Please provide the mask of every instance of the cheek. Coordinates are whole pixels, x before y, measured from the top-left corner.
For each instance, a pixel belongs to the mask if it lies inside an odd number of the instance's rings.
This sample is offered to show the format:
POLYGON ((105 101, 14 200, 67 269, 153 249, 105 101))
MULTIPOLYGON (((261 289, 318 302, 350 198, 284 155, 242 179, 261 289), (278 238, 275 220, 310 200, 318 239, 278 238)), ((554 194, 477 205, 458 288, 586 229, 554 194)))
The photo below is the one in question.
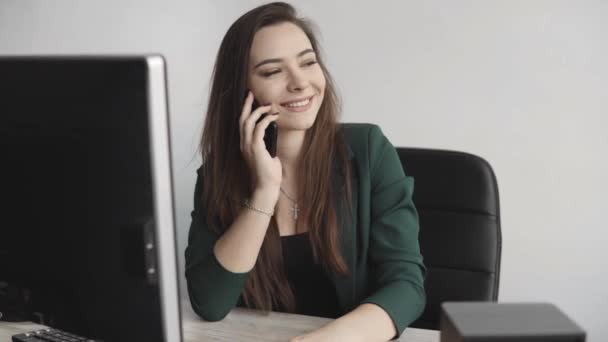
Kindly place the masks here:
POLYGON ((325 89, 326 81, 323 73, 321 72, 323 71, 319 71, 315 78, 315 84, 317 84, 317 87, 322 91, 325 89))
POLYGON ((278 82, 260 82, 252 86, 254 87, 252 90, 256 99, 264 104, 272 102, 279 98, 280 92, 280 85, 275 84, 278 82))

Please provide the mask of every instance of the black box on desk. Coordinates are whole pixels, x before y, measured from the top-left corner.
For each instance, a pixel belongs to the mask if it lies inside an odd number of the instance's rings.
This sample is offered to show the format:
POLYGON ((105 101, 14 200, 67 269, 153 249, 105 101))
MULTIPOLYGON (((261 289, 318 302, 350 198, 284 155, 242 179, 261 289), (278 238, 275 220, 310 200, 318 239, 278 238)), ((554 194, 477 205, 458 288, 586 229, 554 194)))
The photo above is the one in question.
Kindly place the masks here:
POLYGON ((579 326, 558 309, 555 305, 547 303, 504 303, 482 302, 443 302, 440 320, 441 342, 584 342, 586 334, 579 326))

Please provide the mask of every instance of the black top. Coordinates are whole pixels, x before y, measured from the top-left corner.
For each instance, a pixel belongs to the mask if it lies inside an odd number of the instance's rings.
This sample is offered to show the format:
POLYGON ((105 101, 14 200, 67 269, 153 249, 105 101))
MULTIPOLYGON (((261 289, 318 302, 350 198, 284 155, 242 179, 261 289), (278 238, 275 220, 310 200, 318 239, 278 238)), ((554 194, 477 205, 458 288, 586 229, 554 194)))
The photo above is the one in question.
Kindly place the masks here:
MULTIPOLYGON (((340 315, 340 311, 335 288, 327 276, 320 264, 315 264, 313 257, 311 245, 308 236, 308 232, 300 234, 281 236, 284 265, 288 281, 294 294, 296 303, 296 309, 295 313, 299 314, 330 318, 338 318, 340 315)), ((245 306, 244 302, 241 295, 236 306, 245 306)), ((273 311, 285 312, 282 308, 273 307, 273 311)))
POLYGON ((306 315, 317 316, 331 318, 338 318, 340 312, 335 289, 325 273, 321 265, 314 262, 311 245, 308 236, 308 232, 300 234, 281 236, 284 263, 288 281, 294 293, 296 301, 296 313, 306 315))

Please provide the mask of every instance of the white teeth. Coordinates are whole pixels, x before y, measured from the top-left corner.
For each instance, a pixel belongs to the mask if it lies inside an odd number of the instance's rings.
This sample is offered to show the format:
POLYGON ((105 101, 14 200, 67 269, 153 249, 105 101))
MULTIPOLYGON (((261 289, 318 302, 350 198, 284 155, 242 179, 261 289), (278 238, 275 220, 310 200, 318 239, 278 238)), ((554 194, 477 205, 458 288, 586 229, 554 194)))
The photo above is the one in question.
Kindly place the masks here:
POLYGON ((288 104, 287 107, 301 107, 305 106, 309 103, 310 99, 309 97, 309 99, 302 101, 288 104))

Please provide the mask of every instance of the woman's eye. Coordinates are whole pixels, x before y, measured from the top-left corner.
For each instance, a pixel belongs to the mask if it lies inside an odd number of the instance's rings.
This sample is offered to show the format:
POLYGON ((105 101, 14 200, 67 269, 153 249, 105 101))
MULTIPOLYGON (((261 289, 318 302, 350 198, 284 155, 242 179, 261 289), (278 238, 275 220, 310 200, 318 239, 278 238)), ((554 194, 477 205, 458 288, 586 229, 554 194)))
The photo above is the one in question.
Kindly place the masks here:
POLYGON ((265 78, 266 76, 266 78, 271 76, 272 75, 280 72, 279 70, 275 70, 277 71, 267 72, 262 74, 265 78))
MULTIPOLYGON (((280 72, 280 70, 276 70, 274 71, 262 73, 262 76, 266 78, 267 78, 275 74, 280 72)), ((305 62, 305 66, 309 66, 313 65, 317 63, 317 61, 313 60, 314 61, 310 61, 306 63, 305 62)))

